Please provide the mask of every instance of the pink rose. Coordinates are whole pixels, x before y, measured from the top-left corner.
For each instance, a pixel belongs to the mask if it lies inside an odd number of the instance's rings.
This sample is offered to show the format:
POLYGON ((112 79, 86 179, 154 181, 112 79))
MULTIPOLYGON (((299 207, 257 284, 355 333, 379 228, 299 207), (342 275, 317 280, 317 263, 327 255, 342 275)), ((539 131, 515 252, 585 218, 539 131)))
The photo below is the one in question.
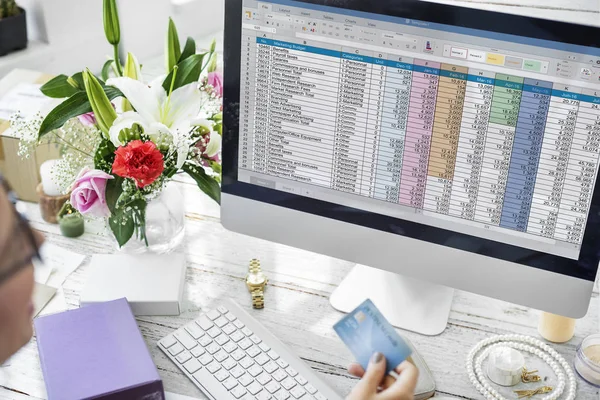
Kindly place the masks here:
POLYGON ((218 72, 212 72, 208 74, 208 84, 210 85, 214 88, 214 92, 217 97, 222 97, 223 95, 223 78, 222 73, 218 72))
POLYGON ((84 125, 89 127, 96 126, 97 122, 95 116, 93 112, 91 112, 78 116, 79 121, 84 125))
POLYGON ((82 214, 100 218, 106 217, 110 216, 110 211, 106 202, 106 192, 107 180, 112 179, 114 177, 100 170, 92 170, 86 167, 79 174, 73 186, 70 200, 73 207, 82 214))

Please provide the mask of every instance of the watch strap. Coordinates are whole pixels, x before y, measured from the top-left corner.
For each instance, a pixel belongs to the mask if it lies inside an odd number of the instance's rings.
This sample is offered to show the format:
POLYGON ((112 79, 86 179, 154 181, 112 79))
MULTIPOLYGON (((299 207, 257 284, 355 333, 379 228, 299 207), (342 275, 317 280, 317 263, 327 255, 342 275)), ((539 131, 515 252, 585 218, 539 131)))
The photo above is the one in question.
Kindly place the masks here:
POLYGON ((252 296, 252 301, 254 310, 255 309, 263 309, 264 307, 264 293, 263 289, 259 288, 255 289, 251 292, 252 296))

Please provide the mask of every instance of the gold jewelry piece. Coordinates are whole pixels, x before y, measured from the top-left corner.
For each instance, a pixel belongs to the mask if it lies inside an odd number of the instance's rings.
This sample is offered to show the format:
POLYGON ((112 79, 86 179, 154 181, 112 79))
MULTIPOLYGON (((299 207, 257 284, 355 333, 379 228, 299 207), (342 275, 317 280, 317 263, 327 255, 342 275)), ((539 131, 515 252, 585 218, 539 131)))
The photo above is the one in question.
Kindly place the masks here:
POLYGON ((540 394, 544 394, 552 391, 553 389, 554 388, 548 386, 544 386, 534 390, 518 390, 514 392, 518 395, 519 400, 520 399, 525 398, 530 398, 536 395, 540 394))
POLYGON ((526 367, 524 367, 522 372, 521 379, 523 383, 527 383, 538 382, 542 379, 539 375, 535 375, 538 371, 539 370, 528 371, 526 367))
POLYGON ((261 270, 260 261, 256 259, 250 260, 249 268, 249 272, 246 278, 246 283, 252 297, 252 304, 255 309, 264 309, 264 290, 267 284, 268 284, 268 280, 261 270))

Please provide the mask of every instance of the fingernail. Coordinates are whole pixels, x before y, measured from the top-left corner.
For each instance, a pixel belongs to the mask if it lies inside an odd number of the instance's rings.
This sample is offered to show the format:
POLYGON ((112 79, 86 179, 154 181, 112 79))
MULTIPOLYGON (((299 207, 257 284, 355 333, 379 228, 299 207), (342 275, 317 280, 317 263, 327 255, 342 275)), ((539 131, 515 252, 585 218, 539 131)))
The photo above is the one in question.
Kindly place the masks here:
POLYGON ((374 354, 373 355, 371 361, 374 364, 376 364, 382 361, 383 357, 383 354, 379 352, 378 352, 374 354))

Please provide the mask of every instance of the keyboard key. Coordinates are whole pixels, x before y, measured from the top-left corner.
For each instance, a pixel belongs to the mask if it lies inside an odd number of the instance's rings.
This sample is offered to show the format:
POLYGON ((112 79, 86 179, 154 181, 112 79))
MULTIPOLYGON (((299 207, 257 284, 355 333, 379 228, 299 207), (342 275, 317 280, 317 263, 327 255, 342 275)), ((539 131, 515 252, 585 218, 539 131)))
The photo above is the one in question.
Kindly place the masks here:
POLYGON ((284 360, 280 358, 280 359, 277 360, 277 364, 278 364, 280 368, 286 369, 287 368, 289 364, 284 360))
POLYGON ((289 368, 286 368, 286 372, 292 377, 294 377, 298 374, 296 370, 291 367, 287 367, 289 368))
POLYGON ((220 364, 228 371, 232 368, 236 366, 237 364, 231 357, 227 357, 227 359, 220 364))
POLYGON ((212 328, 214 324, 205 316, 201 316, 196 322, 203 331, 207 331, 211 328, 212 328))
POLYGON ((255 334, 250 337, 250 340, 256 344, 259 344, 263 341, 255 334))
POLYGON ((211 342, 212 344, 212 340, 208 335, 204 335, 206 336, 201 337, 199 341, 199 344, 204 347, 207 347, 211 342))
POLYGON ((256 395, 256 399, 259 400, 271 400, 272 398, 268 392, 264 391, 263 391, 256 395))
POLYGON ((262 372, 258 377, 256 377, 257 382, 258 382, 263 386, 272 381, 272 377, 268 374, 266 372, 262 372))
POLYGON ((219 369, 214 376, 219 382, 222 382, 228 378, 230 378, 230 377, 229 373, 225 370, 223 369, 219 369))
POLYGON ((233 313, 229 312, 224 316, 228 319, 228 320, 232 322, 236 320, 237 319, 235 315, 233 313))
POLYGON ((239 329, 243 329, 245 326, 242 322, 238 320, 234 320, 233 322, 235 326, 239 329))
POLYGON ((307 384, 308 382, 303 376, 299 375, 297 375, 296 378, 295 378, 298 383, 303 386, 307 384))
POLYGON ((256 400, 256 398, 255 397, 248 393, 240 400, 256 400))
POLYGON ((230 368, 230 373, 233 377, 237 379, 245 373, 245 370, 241 367, 239 365, 235 365, 231 370, 230 368))
POLYGON ((248 372, 252 377, 256 377, 262 373, 263 371, 261 367, 255 364, 256 365, 254 365, 248 369, 248 372))
POLYGON ((276 363, 272 361, 270 361, 265 365, 263 367, 267 373, 271 374, 275 371, 278 370, 278 367, 276 363))
POLYGON ((213 361, 213 357, 207 353, 206 353, 198 359, 201 363, 201 364, 205 366, 212 362, 213 361))
POLYGON ((212 374, 221 369, 221 365, 215 361, 213 360, 211 363, 206 366, 207 370, 212 374))
POLYGON ((192 324, 189 324, 185 327, 186 331, 190 334, 192 338, 196 340, 203 336, 205 334, 203 330, 195 323, 190 323, 192 324))
POLYGON ((318 400, 327 400, 327 399, 324 395, 319 392, 318 391, 315 395, 315 399, 318 400))
POLYGON ((266 385, 265 389, 270 393, 273 394, 278 391, 281 387, 277 382, 273 381, 270 382, 270 383, 266 385))
POLYGON ((192 358, 192 356, 190 352, 186 351, 184 351, 177 356, 176 359, 180 364, 182 364, 186 362, 190 359, 192 358))
POLYGON ((174 335, 185 348, 189 350, 197 346, 197 342, 184 330, 178 330, 174 335))
POLYGON ((297 385, 296 381, 289 377, 288 377, 281 382, 282 386, 287 390, 289 390, 291 389, 297 385))
POLYGON ((227 352, 226 352, 222 349, 221 348, 214 356, 214 358, 220 363, 221 363, 226 359, 229 357, 227 352))
POLYGON ((270 361, 270 359, 265 353, 261 353, 255 358, 255 362, 262 366, 268 362, 270 361))
POLYGON ((197 359, 193 358, 187 362, 182 366, 189 372, 187 373, 193 374, 197 371, 202 368, 201 364, 197 359))
POLYGON ((227 353, 231 353, 237 349, 238 347, 236 344, 230 341, 224 345, 223 348, 227 353))
POLYGON ((238 386, 238 381, 231 377, 228 377, 223 383, 223 384, 226 389, 231 391, 234 387, 238 386))
POLYGON ((265 351, 265 353, 270 351, 271 349, 270 347, 263 342, 259 344, 259 346, 264 353, 265 351))
POLYGON ((169 335, 161 340, 160 343, 165 349, 169 349, 169 348, 177 343, 177 342, 173 335, 169 335))
POLYGON ((221 313, 216 310, 211 310, 206 315, 212 322, 221 316, 221 313))
POLYGON ((222 346, 229 341, 229 337, 223 333, 221 334, 215 338, 215 342, 221 346, 222 346))
POLYGON ((246 351, 249 356, 253 358, 257 356, 257 355, 261 353, 260 349, 256 346, 251 346, 251 347, 246 350, 248 351, 246 351))
POLYGON ((305 389, 312 395, 314 395, 317 391, 317 390, 313 385, 309 384, 307 384, 306 386, 305 384, 305 389))
POLYGON ((245 336, 241 331, 237 331, 237 330, 230 335, 230 339, 237 343, 238 342, 246 337, 245 336))
POLYGON ((199 357, 207 351, 203 348, 204 347, 198 346, 191 350, 192 355, 197 358, 199 357))
POLYGON ((282 369, 279 369, 272 374, 272 375, 274 379, 278 382, 280 382, 288 376, 282 369))
POLYGON ((249 357, 245 356, 243 359, 239 360, 239 364, 243 367, 241 368, 247 369, 252 365, 254 364, 254 360, 253 360, 249 357))
POLYGON ((220 335, 221 333, 220 329, 217 329, 219 328, 213 326, 212 328, 207 331, 208 335, 213 339, 220 335))
POLYGON ((290 393, 283 389, 281 389, 274 394, 275 399, 278 400, 286 400, 290 398, 290 393))
POLYGON ((295 386, 290 392, 292 396, 296 399, 298 399, 305 395, 306 393, 306 392, 302 387, 298 386, 295 386))
POLYGON ((220 317, 214 321, 215 325, 221 328, 228 324, 230 322, 223 316, 220 317))
POLYGON ((231 355, 231 356, 235 361, 239 361, 247 355, 240 349, 236 349, 231 355))
POLYGON ((206 349, 211 355, 216 353, 217 352, 221 349, 217 344, 213 342, 214 343, 212 343, 206 347, 206 349))
POLYGON ((227 314, 229 312, 227 308, 223 306, 220 306, 216 309, 222 314, 227 314))
POLYGON ((243 333, 247 336, 249 336, 253 335, 253 333, 249 328, 245 327, 241 329, 242 333, 243 333))
POLYGON ((254 382, 248 386, 247 389, 252 395, 255 395, 261 391, 262 389, 261 385, 260 385, 256 382, 254 382))
POLYGON ((237 331, 237 327, 236 329, 235 326, 231 324, 226 324, 222 329, 223 332, 227 335, 231 335, 233 332, 237 331))
POLYGON ((241 386, 236 386, 231 392, 232 395, 237 399, 238 399, 248 392, 246 390, 245 388, 241 386))
POLYGON ((244 338, 243 340, 238 343, 239 347, 245 350, 247 349, 253 345, 251 341, 247 338, 244 338))
POLYGON ((273 350, 269 351, 268 350, 268 354, 270 358, 274 360, 277 360, 281 357, 273 350))
POLYGON ((244 373, 241 377, 238 378, 238 381, 245 387, 251 384, 254 380, 248 373, 244 373))
POLYGON ((169 353, 173 356, 177 356, 177 355, 185 350, 183 346, 180 343, 176 343, 176 344, 172 346, 168 349, 169 353))

